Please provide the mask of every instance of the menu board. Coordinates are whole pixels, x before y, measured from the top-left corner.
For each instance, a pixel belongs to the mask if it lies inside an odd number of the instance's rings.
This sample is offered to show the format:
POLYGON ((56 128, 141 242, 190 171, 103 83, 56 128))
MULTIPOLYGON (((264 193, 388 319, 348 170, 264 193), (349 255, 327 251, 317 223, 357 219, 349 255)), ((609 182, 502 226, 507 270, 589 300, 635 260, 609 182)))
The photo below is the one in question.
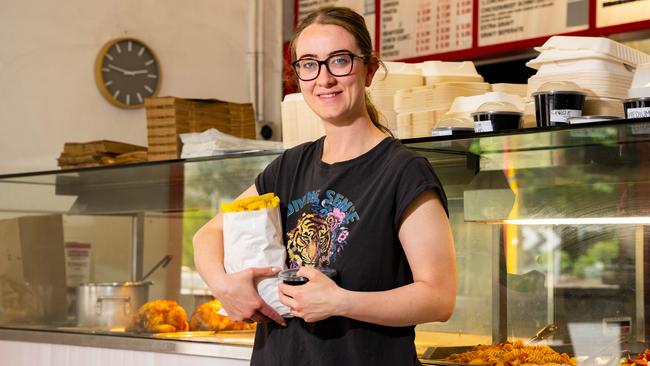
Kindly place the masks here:
POLYGON ((589 25, 588 18, 589 0, 480 0, 478 12, 478 47, 510 42, 588 29, 589 25))
POLYGON ((597 0, 596 15, 596 27, 602 27, 616 25, 646 20, 650 19, 650 0, 597 0))
POLYGON ((380 17, 380 57, 384 60, 409 58, 472 48, 472 26, 473 0, 386 0, 381 2, 380 17))

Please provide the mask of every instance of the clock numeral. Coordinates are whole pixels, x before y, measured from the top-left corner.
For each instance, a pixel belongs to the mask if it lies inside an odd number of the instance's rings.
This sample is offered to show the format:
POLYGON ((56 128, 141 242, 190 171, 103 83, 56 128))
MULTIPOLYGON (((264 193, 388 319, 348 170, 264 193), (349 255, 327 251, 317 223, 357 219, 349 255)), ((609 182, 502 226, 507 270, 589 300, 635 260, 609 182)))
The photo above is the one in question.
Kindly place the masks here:
POLYGON ((111 85, 112 83, 113 85, 113 81, 111 80, 109 81, 107 81, 104 85, 107 87, 111 85))
POLYGON ((132 41, 128 41, 128 52, 131 52, 132 50, 132 41))
POLYGON ((105 56, 105 57, 111 61, 115 60, 114 59, 112 55, 111 57, 111 55, 107 53, 105 56))
POLYGON ((110 72, 110 69, 108 68, 102 68, 102 71, 105 72, 110 72))
POLYGON ((116 44, 115 46, 117 51, 121 54, 122 52, 121 47, 118 45, 120 44, 116 44))
POLYGON ((152 59, 150 60, 146 62, 145 61, 145 66, 148 66, 152 64, 153 62, 154 64, 154 60, 152 59))
POLYGON ((136 93, 137 98, 139 103, 143 103, 143 99, 140 93, 138 93, 140 92, 136 93))
POLYGON ((149 93, 153 93, 153 88, 152 90, 149 86, 145 85, 144 87, 149 93))
POLYGON ((148 74, 147 77, 149 78, 156 79, 157 77, 157 75, 153 74, 148 74))
POLYGON ((130 94, 127 94, 126 97, 126 104, 130 104, 130 94))
POLYGON ((117 99, 118 95, 119 97, 120 91, 121 90, 115 90, 117 91, 113 94, 113 98, 116 99, 117 99))
POLYGON ((144 54, 145 48, 143 47, 141 47, 139 52, 138 53, 139 58, 141 55, 142 57, 143 52, 144 54))

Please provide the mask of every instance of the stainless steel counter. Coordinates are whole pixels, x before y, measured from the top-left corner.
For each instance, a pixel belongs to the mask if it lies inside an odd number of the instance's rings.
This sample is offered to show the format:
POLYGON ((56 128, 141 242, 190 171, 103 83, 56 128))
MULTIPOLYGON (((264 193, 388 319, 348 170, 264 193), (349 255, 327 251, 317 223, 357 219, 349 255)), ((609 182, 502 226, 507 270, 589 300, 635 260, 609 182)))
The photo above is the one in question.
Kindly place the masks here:
POLYGON ((252 352, 252 347, 248 345, 207 342, 194 340, 190 341, 167 339, 119 334, 115 335, 65 332, 52 330, 33 330, 0 328, 0 340, 27 342, 68 345, 128 350, 189 355, 249 360, 252 352))

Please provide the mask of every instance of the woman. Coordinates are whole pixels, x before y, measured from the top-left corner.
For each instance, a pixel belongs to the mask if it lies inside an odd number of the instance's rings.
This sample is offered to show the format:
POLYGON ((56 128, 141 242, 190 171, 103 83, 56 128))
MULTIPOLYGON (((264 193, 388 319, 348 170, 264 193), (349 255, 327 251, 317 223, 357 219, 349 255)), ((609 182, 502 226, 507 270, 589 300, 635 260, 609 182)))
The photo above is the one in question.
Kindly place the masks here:
POLYGON ((456 282, 454 248, 447 215, 445 194, 429 163, 403 146, 378 121, 378 114, 364 92, 381 63, 372 52, 371 40, 362 16, 347 8, 327 7, 309 15, 298 27, 291 44, 293 64, 304 99, 324 123, 326 137, 286 151, 266 168, 239 198, 272 192, 280 196, 289 267, 300 267, 298 274, 309 278, 309 283, 299 286, 279 285, 280 300, 291 309, 293 318, 283 319, 261 300, 254 287, 256 280, 277 274, 278 268, 258 268, 227 274, 223 270, 223 242, 221 216, 217 216, 197 232, 194 240, 197 269, 233 319, 259 322, 251 365, 418 365, 414 344, 414 324, 448 320, 454 308, 456 282), (314 267, 331 266, 339 274, 331 280, 314 267))

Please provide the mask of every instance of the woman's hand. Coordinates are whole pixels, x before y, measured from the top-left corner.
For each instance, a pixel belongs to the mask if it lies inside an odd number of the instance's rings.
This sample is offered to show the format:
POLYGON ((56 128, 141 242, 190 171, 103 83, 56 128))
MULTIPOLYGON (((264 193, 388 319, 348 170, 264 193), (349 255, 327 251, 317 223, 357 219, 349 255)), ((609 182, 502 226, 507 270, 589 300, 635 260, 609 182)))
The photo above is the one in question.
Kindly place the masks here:
POLYGON ((273 321, 281 325, 286 326, 285 320, 261 298, 256 288, 256 284, 261 280, 267 277, 273 277, 277 275, 279 268, 273 267, 264 267, 260 268, 249 268, 242 271, 224 275, 219 281, 219 285, 214 290, 214 294, 219 300, 231 319, 235 321, 257 322, 261 323, 273 321))
POLYGON ((344 294, 344 290, 337 286, 335 282, 315 268, 303 267, 296 274, 310 279, 305 285, 294 286, 285 284, 279 284, 280 297, 280 301, 291 309, 291 314, 301 318, 307 322, 314 322, 325 319, 337 314, 342 302, 344 294))

